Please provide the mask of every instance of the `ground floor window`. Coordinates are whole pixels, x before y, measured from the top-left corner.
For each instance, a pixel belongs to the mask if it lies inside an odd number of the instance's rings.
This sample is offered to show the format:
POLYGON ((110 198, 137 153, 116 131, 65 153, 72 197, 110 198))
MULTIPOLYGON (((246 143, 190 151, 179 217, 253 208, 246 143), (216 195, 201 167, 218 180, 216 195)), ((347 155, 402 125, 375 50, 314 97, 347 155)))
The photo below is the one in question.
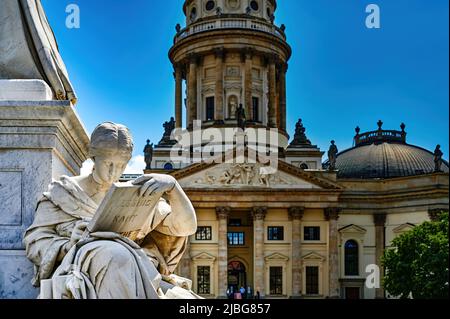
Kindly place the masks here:
POLYGON ((270 295, 282 295, 283 293, 283 267, 270 267, 270 295))
POLYGON ((306 267, 306 294, 309 295, 318 295, 319 293, 319 267, 306 267))
POLYGON ((211 292, 210 267, 208 266, 198 266, 197 269, 197 280, 198 294, 205 295, 209 295, 211 292))

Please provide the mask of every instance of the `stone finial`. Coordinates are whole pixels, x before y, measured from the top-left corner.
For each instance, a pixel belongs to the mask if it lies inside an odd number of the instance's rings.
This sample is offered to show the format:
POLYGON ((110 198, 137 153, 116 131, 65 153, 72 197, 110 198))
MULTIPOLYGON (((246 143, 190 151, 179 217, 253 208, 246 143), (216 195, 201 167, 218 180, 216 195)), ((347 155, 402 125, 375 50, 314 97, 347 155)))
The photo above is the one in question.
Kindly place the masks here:
POLYGON ((181 26, 178 22, 178 25, 177 23, 175 28, 177 33, 179 33, 181 30, 181 26))
POLYGON ((252 216, 254 220, 264 220, 266 216, 267 212, 267 207, 255 207, 252 212, 252 216))
POLYGON ((303 219, 304 213, 305 208, 303 207, 292 207, 290 208, 289 209, 289 216, 291 220, 299 220, 303 219))
POLYGON ((331 208, 326 208, 324 211, 324 216, 327 221, 334 220, 338 220, 340 216, 340 214, 342 210, 341 208, 333 207, 329 207, 331 208))
POLYGON ((384 213, 377 213, 373 215, 374 222, 375 226, 385 226, 387 217, 388 216, 384 213))
POLYGON ((403 133, 404 132, 405 132, 406 127, 405 123, 401 123, 400 127, 403 133))
POLYGON ((378 130, 381 131, 384 123, 380 120, 377 122, 378 128, 378 130))
POLYGON ((286 30, 286 25, 284 24, 283 23, 280 27, 281 31, 285 32, 286 30))
POLYGON ((229 215, 231 211, 231 208, 229 207, 216 207, 216 213, 217 219, 221 220, 226 219, 228 219, 229 215))
POLYGON ((360 133, 361 131, 361 129, 358 125, 355 129, 355 130, 357 137, 360 133))
POLYGON ((435 170, 436 174, 438 172, 442 172, 442 166, 443 162, 442 157, 443 157, 443 153, 440 148, 442 147, 439 145, 437 145, 435 150, 434 153, 435 170))

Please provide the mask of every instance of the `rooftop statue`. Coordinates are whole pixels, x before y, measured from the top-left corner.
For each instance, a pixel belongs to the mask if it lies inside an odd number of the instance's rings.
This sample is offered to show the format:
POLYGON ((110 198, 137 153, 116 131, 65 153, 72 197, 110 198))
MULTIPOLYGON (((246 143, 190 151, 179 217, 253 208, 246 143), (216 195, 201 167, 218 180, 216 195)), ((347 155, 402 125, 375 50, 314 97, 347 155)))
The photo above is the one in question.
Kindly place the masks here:
POLYGON ((155 201, 156 207, 148 212, 147 223, 137 232, 125 235, 111 232, 94 232, 86 235, 86 229, 112 185, 119 180, 132 156, 133 142, 129 131, 126 127, 112 123, 105 123, 98 126, 92 135, 90 147, 90 156, 94 162, 94 168, 91 174, 85 176, 65 177, 53 182, 38 204, 33 225, 27 230, 24 239, 27 256, 35 265, 34 285, 50 286, 51 292, 40 298, 93 299, 159 299, 170 298, 189 299, 198 298, 191 290, 191 280, 172 275, 185 251, 188 238, 196 232, 197 222, 193 206, 177 181, 171 176, 154 174, 142 176, 132 183, 140 190, 135 194, 142 197, 137 202, 155 201))
POLYGON ((25 80, 32 79, 45 81, 53 91, 54 98, 58 100, 69 100, 75 104, 76 102, 76 96, 73 88, 69 80, 68 73, 59 52, 57 43, 44 11, 40 0, 2 0, 0 3, 0 80, 25 80))
POLYGON ((338 152, 339 152, 334 140, 332 142, 331 140, 331 145, 328 152, 329 164, 329 169, 330 171, 334 171, 336 168, 336 164, 338 152))

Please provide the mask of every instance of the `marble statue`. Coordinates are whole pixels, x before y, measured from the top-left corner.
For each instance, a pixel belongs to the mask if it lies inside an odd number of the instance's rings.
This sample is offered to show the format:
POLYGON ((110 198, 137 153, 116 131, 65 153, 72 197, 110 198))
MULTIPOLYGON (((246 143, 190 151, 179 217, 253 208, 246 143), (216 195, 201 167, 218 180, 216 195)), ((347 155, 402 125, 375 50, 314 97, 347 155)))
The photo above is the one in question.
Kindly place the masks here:
POLYGON ((435 171, 436 172, 442 172, 442 166, 443 162, 442 158, 444 154, 443 153, 440 148, 442 147, 439 145, 438 144, 434 152, 435 171))
POLYGON ((59 52, 55 37, 48 22, 40 0, 2 0, 0 3, 0 80, 43 80, 48 84, 52 91, 55 99, 60 100, 70 100, 74 105, 77 99, 73 88, 70 82, 67 70, 59 52))
POLYGON ((150 140, 147 140, 147 143, 144 149, 144 154, 146 166, 146 170, 150 170, 151 169, 152 159, 153 161, 154 143, 150 144, 150 140))
POLYGON ((144 175, 132 183, 141 186, 139 195, 148 199, 154 192, 163 194, 155 208, 149 212, 148 224, 132 238, 109 232, 93 233, 86 237, 85 230, 100 204, 113 183, 118 181, 131 158, 133 143, 129 130, 124 126, 108 122, 98 126, 93 133, 90 144, 90 156, 94 163, 94 168, 90 176, 64 177, 52 183, 37 205, 34 223, 25 233, 24 241, 27 257, 35 264, 35 277, 33 283, 36 287, 41 285, 41 298, 88 299, 192 299, 200 298, 191 291, 191 281, 173 274, 185 251, 189 236, 196 232, 197 224, 195 211, 190 201, 176 180, 172 176, 155 174, 144 175), (50 291, 43 296, 43 286, 50 287, 50 291))
POLYGON ((338 149, 336 145, 335 144, 335 140, 331 141, 331 145, 329 150, 328 153, 329 165, 329 169, 330 171, 334 171, 336 168, 336 164, 338 152, 338 149))

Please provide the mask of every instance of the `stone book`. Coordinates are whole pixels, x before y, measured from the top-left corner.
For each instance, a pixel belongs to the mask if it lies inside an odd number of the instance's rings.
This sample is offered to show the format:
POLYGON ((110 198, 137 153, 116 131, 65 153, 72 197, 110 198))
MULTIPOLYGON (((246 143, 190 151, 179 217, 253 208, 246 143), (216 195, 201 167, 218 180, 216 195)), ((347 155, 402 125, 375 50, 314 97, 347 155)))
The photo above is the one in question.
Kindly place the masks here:
POLYGON ((148 219, 161 198, 161 194, 155 193, 149 197, 143 197, 139 196, 140 185, 134 185, 130 182, 124 183, 115 183, 105 197, 87 228, 87 232, 91 233, 98 232, 114 232, 124 235, 137 232, 141 231, 144 226, 148 223, 148 219))

